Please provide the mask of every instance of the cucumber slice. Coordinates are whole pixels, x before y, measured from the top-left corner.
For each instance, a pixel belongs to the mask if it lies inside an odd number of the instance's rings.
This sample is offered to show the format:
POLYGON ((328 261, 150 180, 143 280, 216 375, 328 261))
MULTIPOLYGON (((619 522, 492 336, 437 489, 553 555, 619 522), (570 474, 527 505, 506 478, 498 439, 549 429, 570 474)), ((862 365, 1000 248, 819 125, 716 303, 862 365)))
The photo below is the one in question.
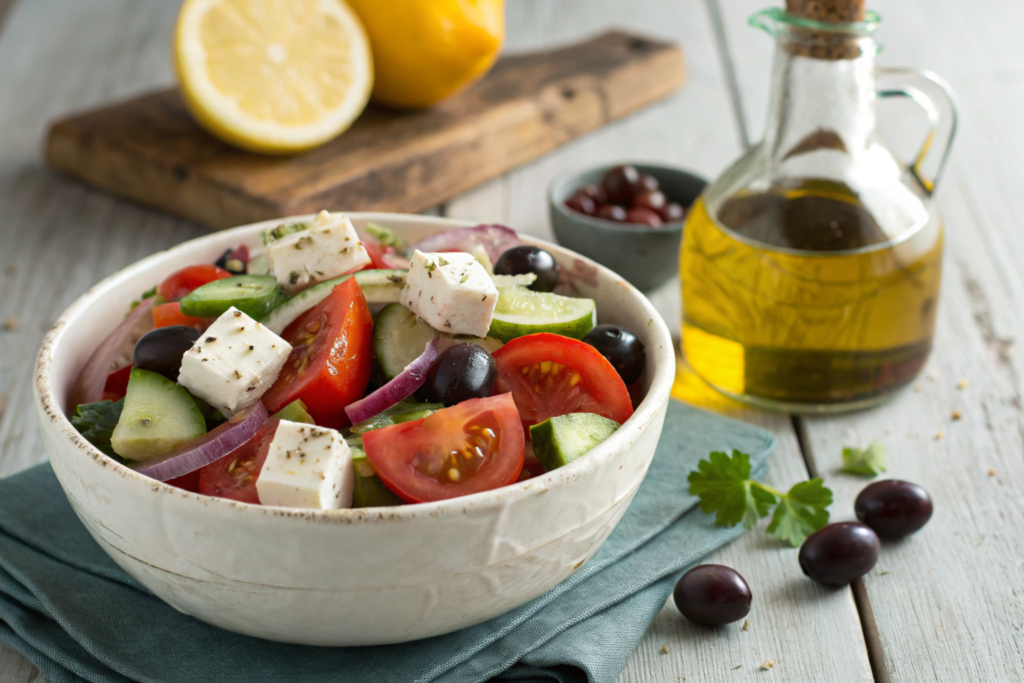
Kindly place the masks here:
POLYGON ((434 412, 441 410, 444 406, 438 403, 420 403, 414 400, 406 399, 394 405, 368 420, 352 426, 349 430, 354 434, 360 435, 366 432, 404 422, 420 419, 428 416, 434 412))
POLYGON ((246 273, 250 275, 267 275, 270 271, 270 267, 269 258, 264 254, 262 255, 251 258, 246 267, 246 273))
POLYGON ((551 293, 538 292, 522 287, 498 287, 499 297, 493 316, 488 335, 506 343, 515 338, 535 333, 546 332, 558 334, 580 340, 596 325, 596 306, 592 299, 567 297, 551 293))
POLYGON ((283 297, 280 286, 273 276, 240 275, 211 282, 196 289, 181 300, 181 311, 184 315, 205 318, 217 318, 232 307, 258 320, 279 305, 283 297))
POLYGON ((360 436, 355 435, 345 438, 352 452, 354 473, 353 508, 382 507, 400 505, 405 503, 387 488, 376 474, 375 470, 366 455, 360 436))
POLYGON ((303 313, 315 306, 328 296, 335 286, 351 277, 355 277, 366 299, 369 304, 384 304, 398 302, 401 291, 405 284, 407 271, 398 269, 381 269, 377 270, 365 270, 317 284, 285 301, 260 319, 261 323, 276 334, 281 334, 289 324, 295 320, 303 313))
POLYGON ((530 428, 530 435, 533 449, 537 458, 547 471, 563 466, 580 457, 605 440, 620 427, 619 423, 599 415, 586 413, 576 413, 551 418, 530 428))
POLYGON ((480 338, 467 335, 451 335, 442 333, 439 339, 438 350, 440 354, 449 348, 456 345, 466 343, 471 343, 480 346, 492 354, 503 346, 503 342, 492 337, 480 338))
POLYGON ((304 403, 300 399, 296 399, 271 416, 274 418, 287 421, 310 424, 315 424, 314 419, 310 416, 304 403))
POLYGON ((421 320, 413 313, 398 303, 390 303, 382 309, 374 321, 374 348, 375 358, 386 380, 392 379, 402 372, 404 368, 423 353, 426 346, 431 340, 439 336, 438 332, 421 320))
POLYGON ((158 373, 134 367, 130 374, 123 410, 111 438, 113 451, 124 458, 136 461, 144 461, 171 451, 206 433, 206 424, 202 414, 186 390, 158 373))

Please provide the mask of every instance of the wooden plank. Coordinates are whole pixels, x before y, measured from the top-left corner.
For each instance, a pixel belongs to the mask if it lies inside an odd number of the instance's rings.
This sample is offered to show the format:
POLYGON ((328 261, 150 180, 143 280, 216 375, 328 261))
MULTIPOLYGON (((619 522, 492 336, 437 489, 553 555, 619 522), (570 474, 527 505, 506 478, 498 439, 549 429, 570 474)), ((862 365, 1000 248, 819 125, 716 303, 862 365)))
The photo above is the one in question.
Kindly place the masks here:
POLYGON ((286 158, 265 157, 236 150, 210 137, 193 121, 176 90, 162 91, 63 120, 52 126, 46 150, 50 166, 104 189, 218 229, 280 216, 313 212, 326 206, 355 210, 419 211, 434 206, 673 92, 685 78, 679 46, 623 32, 609 32, 577 45, 503 58, 484 79, 456 97, 427 110, 407 112, 369 108, 343 136, 307 154, 286 158))
MULTIPOLYGON (((675 36, 686 46, 690 79, 686 88, 665 102, 582 138, 549 156, 448 203, 447 215, 489 222, 499 220, 527 233, 550 239, 545 193, 547 182, 560 171, 625 159, 650 159, 678 164, 712 177, 740 154, 739 140, 708 17, 701 3, 623 3, 574 0, 555 3, 526 0, 508 5, 510 49, 529 49, 552 42, 569 41, 607 24, 627 24, 654 35, 675 36)), ((850 592, 824 589, 801 576, 795 550, 784 548, 764 535, 763 529, 752 532, 705 560, 734 566, 748 579, 755 594, 749 629, 728 628, 717 631, 696 627, 682 619, 671 602, 662 610, 623 672, 622 682, 756 680, 767 674, 758 667, 768 658, 778 663, 772 673, 793 681, 872 681, 856 611, 850 592)), ((680 385, 680 395, 687 400, 767 427, 779 437, 779 448, 771 460, 770 483, 784 488, 808 476, 789 418, 751 410, 723 400, 690 377, 680 385)), ((670 282, 649 295, 673 328, 679 326, 679 282, 670 282)))
MULTIPOLYGON (((948 248, 934 353, 916 387, 880 409, 841 417, 806 420, 807 443, 836 495, 837 518, 853 519, 852 503, 866 481, 838 474, 842 448, 881 439, 889 454, 890 477, 918 482, 931 492, 936 508, 934 518, 922 532, 901 542, 885 542, 877 568, 863 582, 875 618, 888 679, 896 682, 1022 680, 1024 611, 1019 587, 1024 581, 1024 506, 1024 431, 1022 427, 1022 367, 1014 346, 1024 337, 1024 282, 1019 264, 1024 258, 1024 238, 1019 231, 1019 179, 1024 171, 1024 145, 1016 112, 1024 105, 1024 85, 1014 71, 1024 52, 1013 28, 1024 19, 1024 7, 1007 1, 987 8, 985 16, 962 12, 962 5, 948 0, 880 0, 875 7, 882 15, 883 65, 907 65, 933 69, 947 78, 959 94, 963 122, 947 177, 937 192, 946 217, 948 248)), ((766 105, 765 70, 769 39, 753 40, 740 20, 763 4, 753 0, 730 1, 727 24, 736 31, 732 44, 749 117, 760 122, 766 105)), ((881 111, 889 137, 904 154, 919 141, 920 124, 912 134, 891 119, 893 112, 881 111)))

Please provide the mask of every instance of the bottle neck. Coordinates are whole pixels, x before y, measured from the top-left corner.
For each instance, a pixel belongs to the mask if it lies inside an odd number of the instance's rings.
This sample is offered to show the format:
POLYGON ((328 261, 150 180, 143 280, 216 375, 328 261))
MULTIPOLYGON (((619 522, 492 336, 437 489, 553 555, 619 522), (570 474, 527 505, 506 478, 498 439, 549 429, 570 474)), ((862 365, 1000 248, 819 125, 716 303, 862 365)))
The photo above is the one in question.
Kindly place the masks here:
POLYGON ((851 160, 866 150, 873 136, 876 122, 874 105, 876 82, 874 42, 866 46, 856 58, 822 59, 799 55, 787 35, 778 36, 772 75, 771 99, 763 149, 775 162, 782 163, 820 150, 831 150, 847 153, 851 160))

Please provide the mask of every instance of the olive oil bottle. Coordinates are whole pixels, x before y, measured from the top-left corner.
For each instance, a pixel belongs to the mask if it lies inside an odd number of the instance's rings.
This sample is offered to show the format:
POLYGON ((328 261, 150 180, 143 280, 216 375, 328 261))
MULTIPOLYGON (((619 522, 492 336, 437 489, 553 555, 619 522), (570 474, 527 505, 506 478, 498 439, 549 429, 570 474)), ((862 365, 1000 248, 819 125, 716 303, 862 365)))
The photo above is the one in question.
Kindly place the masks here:
MULTIPOLYGON (((770 30, 778 45, 773 77, 773 96, 765 138, 712 184, 692 208, 686 222, 680 262, 683 306, 682 346, 686 362, 700 378, 727 396, 770 408, 798 412, 827 412, 865 407, 884 400, 917 377, 931 350, 940 288, 943 245, 943 222, 931 198, 935 180, 925 180, 921 167, 928 144, 913 164, 900 163, 875 135, 875 99, 890 95, 876 90, 873 34, 879 19, 869 12, 860 23, 827 24, 772 9, 753 16, 750 23, 770 30)), ((930 142, 933 149, 947 149, 953 125, 943 147, 936 142, 941 121, 936 116, 930 142)))

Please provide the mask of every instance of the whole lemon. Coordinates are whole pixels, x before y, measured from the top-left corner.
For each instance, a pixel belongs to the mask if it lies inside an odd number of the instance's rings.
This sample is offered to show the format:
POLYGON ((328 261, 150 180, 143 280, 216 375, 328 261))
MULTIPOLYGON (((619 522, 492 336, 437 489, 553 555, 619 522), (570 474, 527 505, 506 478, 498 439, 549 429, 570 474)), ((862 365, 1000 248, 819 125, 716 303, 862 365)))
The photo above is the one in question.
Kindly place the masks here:
POLYGON ((417 108, 430 106, 446 98, 485 74, 495 61, 504 41, 504 0, 347 0, 362 21, 370 40, 375 72, 372 99, 376 103, 397 108, 417 108))

